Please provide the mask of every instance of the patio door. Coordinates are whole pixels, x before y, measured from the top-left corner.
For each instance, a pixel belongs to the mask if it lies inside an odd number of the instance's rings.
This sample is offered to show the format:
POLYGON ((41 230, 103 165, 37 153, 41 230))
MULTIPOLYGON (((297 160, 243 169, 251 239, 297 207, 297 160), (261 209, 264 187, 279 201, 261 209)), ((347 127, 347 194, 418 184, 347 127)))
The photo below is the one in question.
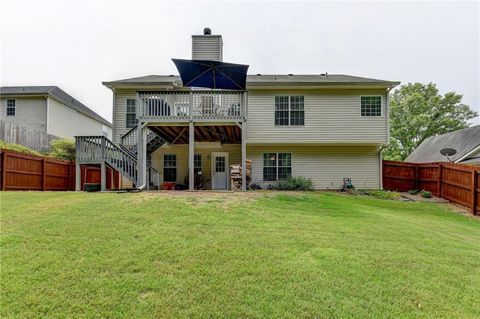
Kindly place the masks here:
POLYGON ((228 159, 228 153, 213 152, 212 155, 212 190, 224 190, 228 189, 228 166, 229 168, 228 159))

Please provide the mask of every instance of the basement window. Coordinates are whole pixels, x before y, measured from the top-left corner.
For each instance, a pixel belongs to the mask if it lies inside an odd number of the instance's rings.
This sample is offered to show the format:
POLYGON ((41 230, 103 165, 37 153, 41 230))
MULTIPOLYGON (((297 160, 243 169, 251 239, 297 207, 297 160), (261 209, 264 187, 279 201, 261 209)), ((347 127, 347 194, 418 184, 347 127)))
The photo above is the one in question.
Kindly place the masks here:
POLYGON ((381 116, 381 96, 362 96, 361 99, 361 116, 364 117, 376 117, 381 116))
POLYGON ((177 178, 176 154, 164 154, 164 178, 163 178, 165 182, 176 182, 177 178))
POLYGON ((126 102, 126 128, 132 128, 136 126, 137 125, 136 112, 136 100, 134 99, 127 99, 126 102))
POLYGON ((16 100, 14 99, 7 99, 6 102, 6 116, 16 116, 16 100))
POLYGON ((266 181, 274 181, 283 180, 291 176, 291 153, 264 153, 264 157, 263 180, 266 181))
POLYGON ((280 126, 300 126, 304 125, 304 96, 275 96, 275 125, 280 126))

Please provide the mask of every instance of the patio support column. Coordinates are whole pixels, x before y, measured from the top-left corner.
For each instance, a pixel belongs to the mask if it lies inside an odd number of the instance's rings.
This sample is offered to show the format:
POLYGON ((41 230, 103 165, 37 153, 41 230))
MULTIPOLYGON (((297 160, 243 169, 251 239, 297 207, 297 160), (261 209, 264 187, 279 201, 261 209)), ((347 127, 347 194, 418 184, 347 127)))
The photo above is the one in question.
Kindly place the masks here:
POLYGON ((247 158, 246 151, 246 120, 242 121, 241 134, 241 143, 242 161, 241 165, 242 169, 242 185, 241 189, 242 191, 246 191, 246 176, 247 172, 246 163, 246 156, 247 158))
POLYGON ((143 123, 139 122, 138 125, 138 132, 137 137, 138 135, 137 150, 138 157, 137 166, 137 183, 136 188, 144 188, 147 182, 146 165, 146 130, 144 127, 143 123))
POLYGON ((192 121, 190 121, 189 124, 189 175, 189 189, 190 191, 194 190, 194 125, 192 121))

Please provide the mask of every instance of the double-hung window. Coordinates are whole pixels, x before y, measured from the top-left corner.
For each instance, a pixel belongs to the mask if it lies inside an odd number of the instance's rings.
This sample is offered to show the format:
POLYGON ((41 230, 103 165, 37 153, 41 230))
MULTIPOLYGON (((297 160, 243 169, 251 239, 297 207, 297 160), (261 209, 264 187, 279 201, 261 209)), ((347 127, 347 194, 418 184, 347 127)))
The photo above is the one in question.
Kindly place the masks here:
POLYGON ((164 174, 164 178, 163 178, 165 182, 176 182, 177 178, 176 154, 164 154, 164 170, 163 168, 164 174))
POLYGON ((376 117, 381 116, 382 111, 381 110, 381 96, 361 96, 361 116, 364 117, 376 117))
POLYGON ((132 128, 136 126, 137 125, 136 112, 136 100, 134 99, 127 99, 126 102, 126 127, 128 128, 132 128))
POLYGON ((264 153, 264 157, 263 180, 266 181, 273 181, 282 180, 288 178, 291 174, 292 170, 291 165, 291 153, 264 153))
POLYGON ((14 99, 7 99, 6 102, 6 116, 15 116, 16 114, 16 100, 14 99))
POLYGON ((295 126, 304 125, 304 96, 275 96, 275 125, 280 126, 295 126))

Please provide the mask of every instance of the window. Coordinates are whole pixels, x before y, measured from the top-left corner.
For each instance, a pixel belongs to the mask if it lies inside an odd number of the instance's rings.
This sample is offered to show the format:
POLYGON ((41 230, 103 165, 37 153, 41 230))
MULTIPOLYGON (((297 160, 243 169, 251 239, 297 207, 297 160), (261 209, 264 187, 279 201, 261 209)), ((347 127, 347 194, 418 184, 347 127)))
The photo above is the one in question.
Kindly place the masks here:
POLYGON ((361 99, 361 116, 381 116, 381 96, 362 96, 361 99))
POLYGON ((304 125, 304 96, 275 96, 275 125, 282 126, 293 126, 304 125))
POLYGON ((264 181, 275 181, 285 179, 291 175, 291 153, 264 153, 264 160, 263 177, 264 181))
POLYGON ((226 162, 225 161, 225 157, 223 156, 217 156, 219 157, 215 157, 215 172, 220 173, 220 172, 222 173, 226 171, 226 165, 225 167, 226 162))
POLYGON ((6 102, 6 116, 15 116, 16 114, 16 100, 14 99, 7 99, 6 102))
POLYGON ((136 112, 136 100, 134 99, 127 99, 126 104, 126 127, 128 128, 132 128, 136 126, 137 125, 136 112))
POLYGON ((164 181, 167 182, 176 182, 177 178, 176 156, 175 154, 174 154, 164 154, 164 181))
POLYGON ((194 154, 194 173, 197 174, 202 171, 201 155, 199 154, 194 154))

